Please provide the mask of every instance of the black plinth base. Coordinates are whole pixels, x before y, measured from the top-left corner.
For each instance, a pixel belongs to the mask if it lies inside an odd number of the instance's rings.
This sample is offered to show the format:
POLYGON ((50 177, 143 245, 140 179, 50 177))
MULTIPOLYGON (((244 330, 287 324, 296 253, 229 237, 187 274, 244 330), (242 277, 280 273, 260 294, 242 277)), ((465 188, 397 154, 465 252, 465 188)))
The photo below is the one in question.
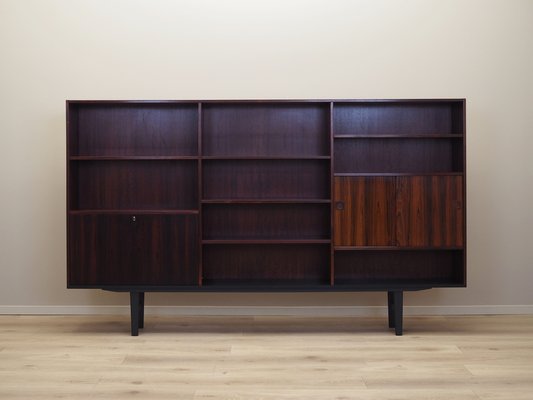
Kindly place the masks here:
MULTIPOLYGON (((403 291, 401 290, 387 291, 388 303, 388 320, 389 328, 394 328, 396 336, 401 336, 403 333, 403 291)), ((130 291, 131 330, 131 336, 138 336, 140 328, 144 328, 144 306, 145 292, 139 291, 130 291)))

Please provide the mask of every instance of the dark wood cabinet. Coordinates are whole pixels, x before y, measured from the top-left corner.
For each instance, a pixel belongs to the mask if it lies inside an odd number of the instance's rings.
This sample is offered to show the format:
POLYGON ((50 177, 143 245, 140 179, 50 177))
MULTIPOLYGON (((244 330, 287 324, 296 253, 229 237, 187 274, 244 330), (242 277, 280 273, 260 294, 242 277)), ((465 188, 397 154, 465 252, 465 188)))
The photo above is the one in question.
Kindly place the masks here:
POLYGON ((296 100, 202 101, 67 101, 67 146, 68 288, 94 288, 131 292, 132 335, 143 325, 144 292, 154 291, 352 291, 367 290, 388 291, 389 323, 401 335, 403 292, 438 287, 461 287, 466 285, 465 188, 465 102, 462 98, 427 100, 296 100))

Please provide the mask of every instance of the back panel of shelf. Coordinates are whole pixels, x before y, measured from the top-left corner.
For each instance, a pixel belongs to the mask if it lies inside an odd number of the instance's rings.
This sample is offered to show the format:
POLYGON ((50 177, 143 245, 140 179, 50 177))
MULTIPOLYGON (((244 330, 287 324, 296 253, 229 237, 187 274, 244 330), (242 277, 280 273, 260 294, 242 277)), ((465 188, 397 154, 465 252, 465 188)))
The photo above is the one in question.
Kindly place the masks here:
POLYGON ((126 160, 114 161, 107 160, 103 161, 70 161, 70 210, 96 210, 100 209, 109 210, 134 209, 178 209, 189 210, 198 209, 198 188, 197 178, 198 174, 197 161, 189 160, 153 160, 131 161, 126 160))
POLYGON ((193 156, 198 154, 198 105, 194 103, 83 103, 70 102, 69 107, 69 119, 68 123, 70 156, 193 156))
POLYGON ((335 173, 460 173, 464 171, 463 160, 463 142, 462 138, 445 139, 441 138, 385 138, 381 139, 373 138, 351 138, 349 139, 336 139, 334 145, 334 165, 335 173))
POLYGON ((326 156, 330 155, 329 134, 329 103, 266 103, 262 104, 254 103, 216 103, 202 105, 203 156, 326 156))
POLYGON ((208 204, 203 206, 203 239, 330 239, 330 204, 323 204, 208 204))
POLYGON ((203 278, 205 283, 215 285, 246 283, 254 283, 258 284, 268 282, 274 283, 278 282, 325 284, 329 283, 329 267, 330 249, 329 244, 213 244, 203 246, 203 278))
POLYGON ((329 160, 203 160, 203 199, 326 199, 330 198, 330 183, 329 160))
POLYGON ((463 250, 436 249, 432 250, 425 249, 415 250, 394 250, 371 250, 337 251, 335 255, 335 285, 342 285, 379 285, 428 284, 438 286, 464 286, 465 280, 463 250))
POLYGON ((464 134, 463 113, 465 103, 461 100, 439 101, 425 101, 408 100, 404 101, 384 102, 375 101, 369 102, 335 102, 333 109, 333 131, 335 136, 350 135, 427 135, 464 134))

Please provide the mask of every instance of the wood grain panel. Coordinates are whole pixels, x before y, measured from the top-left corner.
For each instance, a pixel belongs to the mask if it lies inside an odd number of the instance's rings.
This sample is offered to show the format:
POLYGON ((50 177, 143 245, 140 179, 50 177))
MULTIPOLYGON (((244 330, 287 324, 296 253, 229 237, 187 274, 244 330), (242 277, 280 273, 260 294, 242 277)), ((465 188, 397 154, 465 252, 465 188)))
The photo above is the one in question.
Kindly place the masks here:
POLYGON ((462 106, 462 101, 438 102, 433 103, 412 101, 406 102, 397 101, 381 103, 377 102, 365 103, 334 103, 334 135, 358 135, 403 134, 459 134, 463 133, 461 120, 462 114, 457 112, 462 106))
POLYGON ((204 199, 274 199, 278 198, 287 199, 328 199, 330 195, 330 185, 329 160, 228 160, 220 161, 211 160, 203 163, 203 193, 204 199))
POLYGON ((72 209, 198 209, 197 161, 156 161, 152 160, 130 161, 121 160, 119 161, 82 161, 70 162, 75 165, 71 170, 71 178, 73 182, 71 187, 72 199, 72 209))
POLYGON ((203 208, 203 239, 330 239, 330 203, 325 204, 206 204, 203 208))
POLYGON ((216 283, 233 283, 238 282, 255 284, 262 283, 266 284, 281 281, 305 282, 315 284, 326 283, 329 278, 329 266, 330 250, 329 245, 319 245, 315 244, 305 245, 286 244, 266 245, 236 245, 208 245, 203 247, 203 264, 204 280, 216 283))
POLYGON ((334 242, 336 246, 389 246, 394 245, 395 227, 394 229, 395 201, 395 177, 336 177, 334 183, 334 242))
POLYGON ((70 285, 191 285, 197 283, 198 265, 198 248, 197 217, 186 215, 135 215, 135 222, 132 215, 110 215, 94 214, 69 216, 69 259, 68 280, 70 285))
POLYGON ((71 143, 71 155, 96 155, 135 156, 150 155, 154 156, 173 155, 197 155, 197 139, 198 113, 196 104, 95 104, 82 104, 70 105, 71 122, 69 128, 74 139, 71 143))
POLYGON ((335 173, 430 173, 463 172, 463 142, 461 138, 411 138, 407 139, 393 138, 356 138, 357 139, 336 139, 334 146, 335 158, 335 173))
POLYGON ((416 247, 463 247, 463 178, 459 176, 416 176, 414 177, 397 177, 397 200, 396 204, 397 214, 397 242, 399 246, 416 247))
POLYGON ((340 285, 344 284, 377 285, 425 284, 459 286, 464 284, 463 250, 457 250, 363 250, 361 251, 341 251, 336 253, 335 260, 335 284, 340 285))
POLYGON ((329 156, 329 139, 328 134, 329 103, 261 104, 243 103, 241 104, 206 104, 203 108, 202 117, 203 139, 203 155, 234 155, 257 156, 266 155, 289 156, 329 156))

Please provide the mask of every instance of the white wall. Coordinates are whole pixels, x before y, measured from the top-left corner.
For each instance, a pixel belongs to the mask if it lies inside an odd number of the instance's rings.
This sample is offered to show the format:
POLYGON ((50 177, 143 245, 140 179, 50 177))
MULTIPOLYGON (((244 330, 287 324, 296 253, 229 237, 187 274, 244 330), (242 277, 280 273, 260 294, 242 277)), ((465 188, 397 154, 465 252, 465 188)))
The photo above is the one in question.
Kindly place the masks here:
MULTIPOLYGON (((405 304, 441 306, 430 310, 533 311, 533 210, 533 1, 497 0, 318 1, 300 0, 226 1, 0 0, 0 247, 0 312, 37 310, 33 306, 90 306, 127 304, 126 295, 90 290, 66 290, 65 255, 65 99, 395 98, 467 97, 468 251, 468 289, 444 289, 408 294, 405 304)), ((383 294, 345 294, 153 294, 146 299, 151 305, 213 305, 310 306, 383 305, 383 294)), ((45 310, 68 310, 60 307, 45 310)))

